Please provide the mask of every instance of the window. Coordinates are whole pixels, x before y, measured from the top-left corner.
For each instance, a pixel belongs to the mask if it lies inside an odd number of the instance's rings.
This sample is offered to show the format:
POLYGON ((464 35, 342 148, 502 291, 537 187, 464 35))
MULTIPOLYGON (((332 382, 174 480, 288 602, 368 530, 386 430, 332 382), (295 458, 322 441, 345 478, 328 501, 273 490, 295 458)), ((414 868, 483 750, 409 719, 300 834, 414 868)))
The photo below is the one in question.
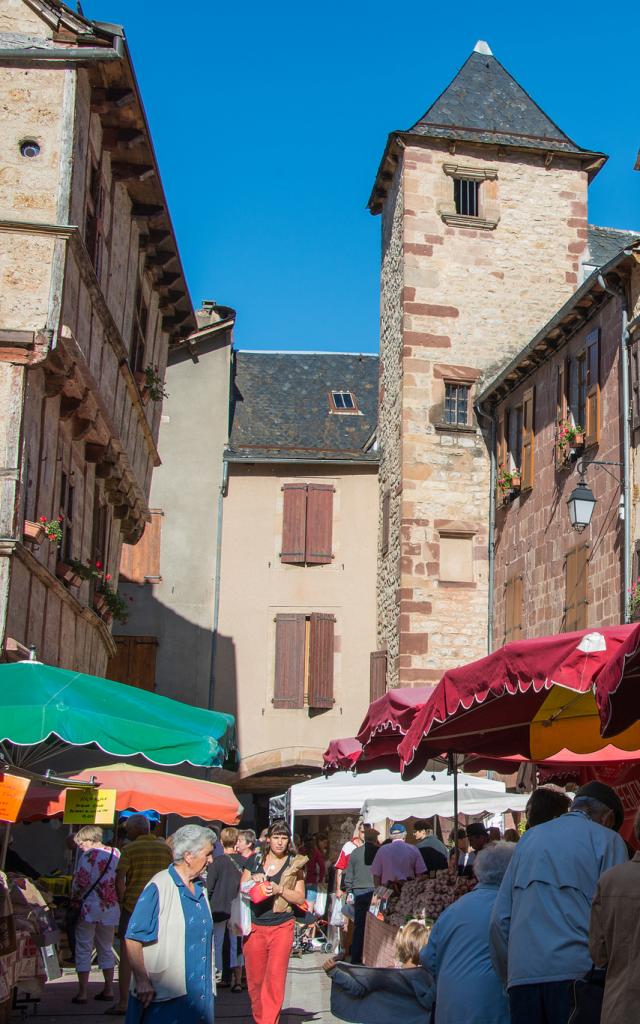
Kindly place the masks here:
POLYGON ((91 155, 89 163, 89 184, 86 197, 85 222, 85 243, 97 276, 100 277, 102 257, 102 242, 104 230, 104 222, 105 192, 102 180, 99 161, 91 155))
POLYGON ((521 490, 533 489, 534 477, 534 422, 535 388, 531 388, 523 395, 522 416, 522 427, 521 431, 522 445, 521 464, 520 468, 521 474, 521 490))
MULTIPOLYGON (((98 487, 94 487, 93 521, 92 530, 92 558, 94 564, 101 563, 107 573, 109 526, 109 513, 107 504, 102 503, 98 487)), ((91 580, 92 592, 95 588, 95 580, 91 580)))
POLYGON ((586 359, 586 352, 582 352, 576 358, 571 361, 569 374, 570 380, 570 410, 574 424, 584 427, 586 419, 587 384, 586 359))
POLYGON ((473 555, 473 534, 457 533, 440 533, 439 542, 440 551, 439 560, 439 580, 445 582, 470 583, 474 581, 473 555))
POLYGON ((523 578, 518 575, 508 580, 505 585, 505 614, 504 643, 521 639, 523 635, 523 578))
POLYGON ((61 560, 67 562, 73 558, 73 527, 74 505, 74 487, 69 476, 63 471, 61 475, 60 502, 60 514, 63 516, 61 525, 62 529, 62 537, 60 547, 60 556, 61 560))
POLYGON ((142 373, 147 365, 145 357, 148 319, 148 307, 144 298, 142 281, 138 278, 133 316, 130 355, 130 366, 133 372, 142 373))
POLYGON ((375 651, 370 654, 370 703, 378 699, 386 694, 386 683, 387 651, 375 651))
POLYGON ((480 182, 476 180, 472 180, 461 178, 453 178, 454 190, 454 196, 455 210, 458 215, 477 217, 479 216, 479 198, 480 182))
POLYGON ((595 330, 586 338, 586 350, 584 362, 586 370, 585 391, 585 418, 579 422, 585 429, 585 442, 587 446, 597 443, 599 439, 600 427, 599 336, 599 330, 595 330))
POLYGON ((282 549, 280 553, 281 563, 307 565, 331 563, 333 558, 332 549, 333 486, 313 483, 292 483, 283 485, 283 518, 282 549))
POLYGON ((336 414, 358 414, 359 410, 355 396, 352 391, 331 391, 329 394, 329 408, 331 413, 336 414))
POLYGON ((522 461, 522 438, 523 406, 518 406, 509 410, 507 415, 508 431, 508 440, 509 470, 520 472, 522 461))
POLYGON ((450 383, 445 383, 444 422, 449 425, 460 426, 464 426, 468 425, 470 386, 466 384, 450 383))
POLYGON ((334 636, 335 619, 333 615, 321 613, 304 614, 287 613, 276 615, 274 695, 272 701, 274 708, 300 709, 306 706, 312 709, 324 709, 333 707, 333 674, 335 641, 334 636))
POLYGON ((588 622, 588 602, 587 598, 588 576, 588 555, 589 545, 585 543, 572 549, 567 553, 565 563, 565 587, 564 632, 570 632, 587 628, 588 622))
POLYGON ((135 545, 123 544, 122 549, 119 574, 122 581, 140 584, 161 582, 162 578, 160 574, 161 533, 163 514, 162 510, 150 510, 150 520, 146 525, 141 538, 135 545))
POLYGON ((155 636, 120 636, 114 635, 113 639, 116 645, 116 655, 107 662, 106 678, 148 691, 154 691, 156 687, 156 659, 158 640, 155 636))

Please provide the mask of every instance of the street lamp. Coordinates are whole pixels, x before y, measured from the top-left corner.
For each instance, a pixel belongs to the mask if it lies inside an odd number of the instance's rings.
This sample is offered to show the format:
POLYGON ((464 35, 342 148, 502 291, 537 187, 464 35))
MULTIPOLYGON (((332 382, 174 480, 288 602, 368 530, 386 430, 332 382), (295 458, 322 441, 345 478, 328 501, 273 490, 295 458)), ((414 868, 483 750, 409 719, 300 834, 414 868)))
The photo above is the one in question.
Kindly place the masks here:
POLYGON ((584 480, 581 478, 578 484, 571 493, 567 502, 568 506, 570 521, 573 529, 581 533, 590 523, 597 498, 596 499, 593 493, 584 480))

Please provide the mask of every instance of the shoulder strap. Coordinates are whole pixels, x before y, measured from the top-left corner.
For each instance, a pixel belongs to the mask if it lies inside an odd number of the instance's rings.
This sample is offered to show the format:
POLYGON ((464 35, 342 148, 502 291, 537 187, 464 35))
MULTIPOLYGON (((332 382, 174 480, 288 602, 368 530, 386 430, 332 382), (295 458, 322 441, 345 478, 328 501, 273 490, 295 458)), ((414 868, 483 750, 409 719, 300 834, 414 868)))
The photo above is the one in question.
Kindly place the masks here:
POLYGON ((100 875, 85 893, 80 897, 80 901, 84 902, 87 898, 94 890, 102 880, 106 874, 108 870, 114 855, 114 848, 112 847, 107 863, 100 875))

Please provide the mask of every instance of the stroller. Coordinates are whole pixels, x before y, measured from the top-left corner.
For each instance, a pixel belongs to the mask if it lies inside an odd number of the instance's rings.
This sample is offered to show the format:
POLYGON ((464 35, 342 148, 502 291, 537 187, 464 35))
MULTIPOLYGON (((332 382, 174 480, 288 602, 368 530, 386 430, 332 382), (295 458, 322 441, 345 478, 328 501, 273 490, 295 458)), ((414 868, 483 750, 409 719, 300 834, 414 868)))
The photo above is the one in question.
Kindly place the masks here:
POLYGON ((295 929, 292 953, 299 956, 304 953, 317 952, 332 953, 336 947, 329 937, 329 924, 326 909, 321 913, 315 913, 314 908, 303 913, 295 919, 295 929))

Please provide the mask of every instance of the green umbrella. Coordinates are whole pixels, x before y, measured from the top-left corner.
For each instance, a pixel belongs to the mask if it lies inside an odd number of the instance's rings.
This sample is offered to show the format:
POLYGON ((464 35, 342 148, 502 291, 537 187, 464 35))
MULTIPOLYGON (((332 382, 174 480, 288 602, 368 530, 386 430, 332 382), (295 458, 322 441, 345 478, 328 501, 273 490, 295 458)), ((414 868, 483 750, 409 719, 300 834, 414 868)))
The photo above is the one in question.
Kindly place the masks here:
POLYGON ((219 767, 233 759, 236 749, 235 719, 232 715, 202 709, 121 683, 32 661, 0 664, 0 753, 10 765, 27 768, 40 762, 65 745, 95 746, 116 757, 140 755, 155 764, 175 765, 187 762, 195 766, 219 767))

